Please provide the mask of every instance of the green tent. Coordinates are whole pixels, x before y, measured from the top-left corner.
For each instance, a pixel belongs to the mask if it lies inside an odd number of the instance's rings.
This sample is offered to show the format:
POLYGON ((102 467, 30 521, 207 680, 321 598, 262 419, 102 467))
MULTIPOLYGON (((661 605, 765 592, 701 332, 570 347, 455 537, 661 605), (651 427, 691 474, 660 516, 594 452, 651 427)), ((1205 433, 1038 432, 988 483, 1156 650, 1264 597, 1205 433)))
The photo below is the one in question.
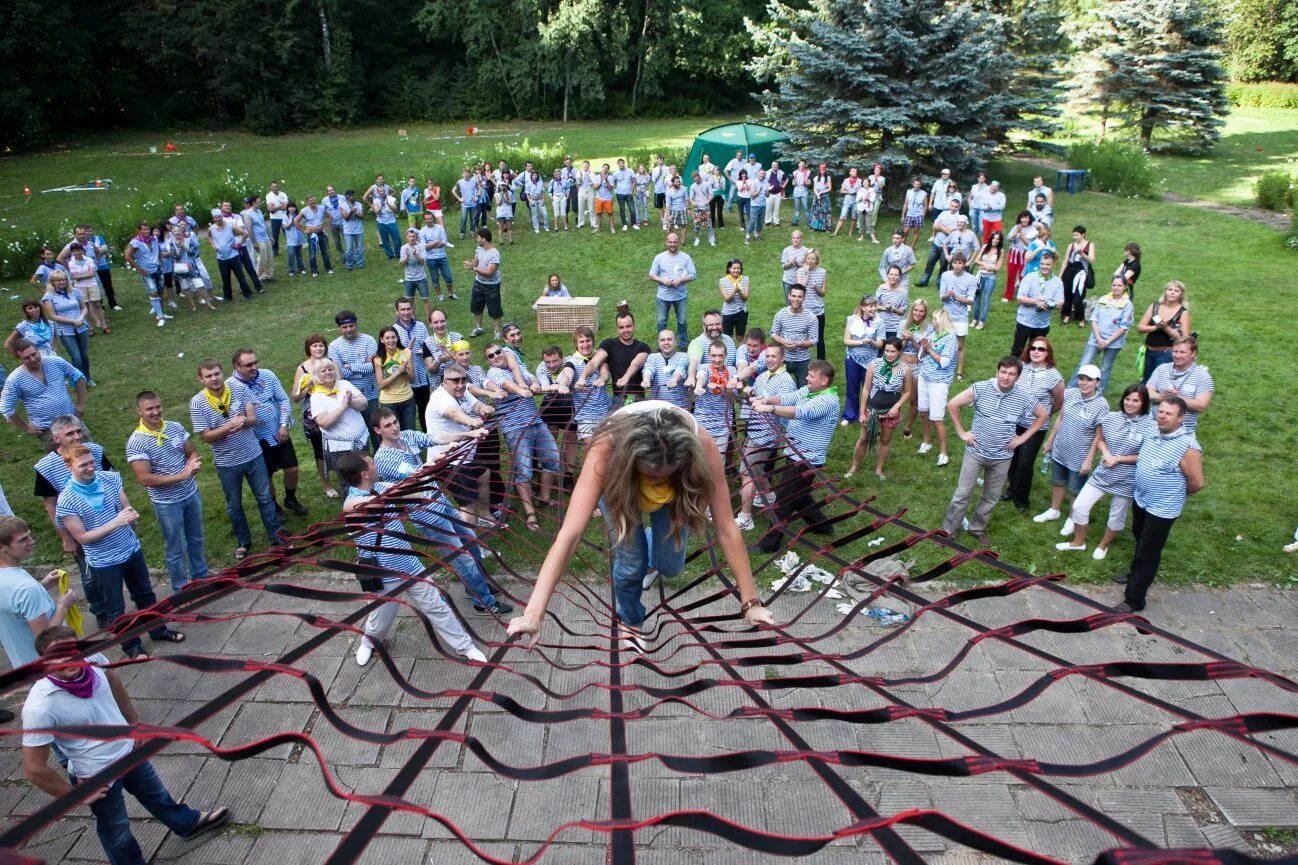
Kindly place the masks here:
POLYGON ((749 123, 735 123, 715 127, 701 132, 695 139, 687 162, 682 174, 684 183, 688 185, 692 172, 700 165, 705 152, 710 158, 711 162, 722 168, 735 156, 736 151, 742 151, 745 157, 750 153, 755 155, 762 166, 767 168, 773 159, 779 158, 775 147, 780 143, 788 140, 788 136, 778 130, 764 125, 749 123))

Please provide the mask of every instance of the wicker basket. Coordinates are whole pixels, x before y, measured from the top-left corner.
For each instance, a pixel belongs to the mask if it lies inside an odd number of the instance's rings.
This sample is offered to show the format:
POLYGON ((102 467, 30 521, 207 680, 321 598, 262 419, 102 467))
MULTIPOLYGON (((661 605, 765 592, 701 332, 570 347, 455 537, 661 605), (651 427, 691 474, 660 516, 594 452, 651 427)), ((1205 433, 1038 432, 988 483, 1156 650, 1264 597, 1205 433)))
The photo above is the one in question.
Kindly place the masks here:
POLYGON ((600 301, 599 297, 573 297, 571 298, 547 298, 537 301, 537 328, 539 333, 564 333, 571 334, 576 327, 586 325, 597 331, 597 307, 600 301))

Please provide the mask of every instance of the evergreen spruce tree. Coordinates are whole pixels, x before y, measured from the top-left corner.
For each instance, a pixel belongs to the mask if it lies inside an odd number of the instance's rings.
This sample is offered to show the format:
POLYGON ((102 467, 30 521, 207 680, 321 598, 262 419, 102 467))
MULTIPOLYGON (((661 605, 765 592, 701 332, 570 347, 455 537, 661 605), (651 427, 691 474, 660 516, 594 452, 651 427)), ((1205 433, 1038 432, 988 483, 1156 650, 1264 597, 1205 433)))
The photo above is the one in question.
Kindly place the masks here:
POLYGON ((968 170, 984 165, 994 147, 1013 129, 1045 127, 1056 97, 1051 89, 1025 88, 1027 63, 1007 49, 1011 30, 1005 15, 946 0, 814 0, 808 9, 795 9, 774 1, 768 8, 768 24, 751 28, 758 57, 748 66, 758 80, 775 86, 759 95, 769 121, 791 137, 785 151, 800 158, 839 165, 881 161, 893 175, 944 166, 968 170))
POLYGON ((1221 25, 1198 0, 1106 0, 1097 10, 1095 24, 1086 40, 1087 50, 1080 56, 1079 97, 1101 120, 1102 138, 1112 123, 1137 133, 1141 146, 1150 147, 1155 132, 1172 138, 1172 143, 1190 152, 1205 152, 1217 141, 1224 116, 1229 111, 1221 52, 1224 36, 1221 25))

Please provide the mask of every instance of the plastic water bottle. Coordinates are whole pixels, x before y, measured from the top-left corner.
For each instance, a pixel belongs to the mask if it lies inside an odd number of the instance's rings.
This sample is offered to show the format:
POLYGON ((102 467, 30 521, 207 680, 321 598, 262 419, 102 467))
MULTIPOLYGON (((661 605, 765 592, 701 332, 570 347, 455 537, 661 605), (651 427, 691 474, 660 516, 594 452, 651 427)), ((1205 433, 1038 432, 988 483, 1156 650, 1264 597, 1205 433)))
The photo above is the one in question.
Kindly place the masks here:
POLYGON ((1043 476, 1051 473, 1051 466, 1052 458, 1050 453, 1046 452, 1043 456, 1041 464, 1040 472, 1043 476))
POLYGON ((869 607, 864 613, 871 625, 884 626, 895 626, 905 624, 911 618, 907 614, 898 612, 886 607, 869 607))

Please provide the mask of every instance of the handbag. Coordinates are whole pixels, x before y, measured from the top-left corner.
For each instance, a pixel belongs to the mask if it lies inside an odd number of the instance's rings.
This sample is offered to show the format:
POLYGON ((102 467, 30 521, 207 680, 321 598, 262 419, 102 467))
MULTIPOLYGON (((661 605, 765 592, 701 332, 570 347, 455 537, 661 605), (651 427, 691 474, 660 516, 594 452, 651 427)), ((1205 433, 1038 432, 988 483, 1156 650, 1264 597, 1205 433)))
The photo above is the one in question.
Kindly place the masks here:
POLYGON ((192 271, 192 265, 187 262, 178 262, 173 265, 173 272, 176 277, 187 277, 191 275, 192 271))

